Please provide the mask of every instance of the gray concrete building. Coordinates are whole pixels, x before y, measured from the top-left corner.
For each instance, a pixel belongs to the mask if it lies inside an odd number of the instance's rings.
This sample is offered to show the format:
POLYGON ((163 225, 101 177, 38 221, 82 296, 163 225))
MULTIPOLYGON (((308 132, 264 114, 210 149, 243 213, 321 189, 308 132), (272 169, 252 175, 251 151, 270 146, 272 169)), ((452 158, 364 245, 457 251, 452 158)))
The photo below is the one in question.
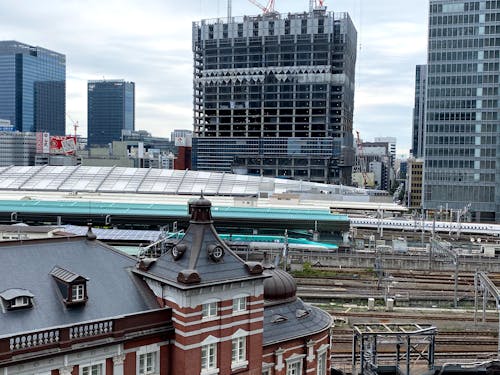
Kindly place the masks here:
POLYGON ((469 206, 473 221, 500 221, 500 179, 498 153, 499 82, 500 28, 500 1, 484 1, 431 0, 429 16, 426 124, 425 131, 424 209, 437 210, 446 206, 457 211, 469 206))
POLYGON ((0 167, 10 166, 14 165, 19 166, 30 166, 34 165, 36 150, 36 133, 26 133, 7 131, 0 131, 0 167))
POLYGON ((235 172, 242 174, 289 178, 320 182, 350 184, 354 155, 352 131, 357 32, 348 14, 327 12, 325 6, 302 13, 277 14, 273 12, 262 15, 200 21, 193 24, 194 81, 194 106, 193 169, 198 170, 235 172))

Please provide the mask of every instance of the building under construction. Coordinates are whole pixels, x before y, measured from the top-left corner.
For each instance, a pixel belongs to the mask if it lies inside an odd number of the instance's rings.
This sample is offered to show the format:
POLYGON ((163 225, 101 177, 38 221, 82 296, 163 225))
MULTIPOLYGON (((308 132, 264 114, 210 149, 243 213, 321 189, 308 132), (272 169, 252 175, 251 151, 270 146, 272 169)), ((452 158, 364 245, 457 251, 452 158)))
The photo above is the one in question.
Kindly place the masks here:
POLYGON ((232 172, 243 174, 288 178, 330 183, 350 184, 354 155, 352 131, 357 32, 348 14, 328 12, 322 4, 311 1, 309 12, 282 14, 274 11, 272 7, 263 7, 263 14, 256 16, 231 17, 199 21, 193 24, 194 80, 194 114, 193 169, 232 172))

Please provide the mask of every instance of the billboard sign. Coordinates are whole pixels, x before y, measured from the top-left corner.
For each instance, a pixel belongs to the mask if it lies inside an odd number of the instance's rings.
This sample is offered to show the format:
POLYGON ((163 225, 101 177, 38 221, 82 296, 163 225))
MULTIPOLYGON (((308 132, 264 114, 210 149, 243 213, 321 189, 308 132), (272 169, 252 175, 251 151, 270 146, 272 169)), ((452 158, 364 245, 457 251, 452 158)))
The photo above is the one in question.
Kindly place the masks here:
POLYGON ((77 148, 77 141, 75 136, 50 136, 50 153, 52 154, 75 155, 77 148))
POLYGON ((48 154, 50 151, 50 134, 46 132, 42 133, 43 132, 37 132, 36 135, 36 152, 39 153, 43 153, 48 154))

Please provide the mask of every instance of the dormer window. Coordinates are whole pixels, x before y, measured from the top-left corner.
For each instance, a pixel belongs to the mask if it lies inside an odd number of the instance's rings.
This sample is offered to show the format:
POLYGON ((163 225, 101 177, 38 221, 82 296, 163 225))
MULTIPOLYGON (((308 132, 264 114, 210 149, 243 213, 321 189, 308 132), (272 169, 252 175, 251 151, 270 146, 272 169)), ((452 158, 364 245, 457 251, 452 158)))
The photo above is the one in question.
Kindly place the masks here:
POLYGON ((30 305, 30 298, 24 296, 22 297, 18 297, 11 301, 11 303, 10 307, 13 308, 25 307, 30 305))
POLYGON ((85 303, 88 299, 87 284, 88 279, 82 276, 58 266, 56 266, 50 273, 54 278, 64 300, 64 303, 68 306, 80 305, 85 303))
POLYGON ((82 284, 71 285, 71 298, 72 302, 83 301, 85 297, 85 292, 84 294, 85 286, 86 285, 82 284))
POLYGON ((4 305, 7 310, 12 310, 25 308, 29 308, 33 306, 33 301, 34 295, 29 291, 25 289, 8 289, 1 293, 0 294, 0 298, 4 305))

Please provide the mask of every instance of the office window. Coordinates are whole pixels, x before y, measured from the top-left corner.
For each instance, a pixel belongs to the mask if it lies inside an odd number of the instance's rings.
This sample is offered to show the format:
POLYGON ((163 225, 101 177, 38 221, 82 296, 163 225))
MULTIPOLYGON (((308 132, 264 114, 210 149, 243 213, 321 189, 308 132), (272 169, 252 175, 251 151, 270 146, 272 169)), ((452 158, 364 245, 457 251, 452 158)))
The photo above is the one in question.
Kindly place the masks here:
POLYGON ((286 375, 301 375, 302 373, 302 361, 296 361, 287 364, 287 370, 286 375))
POLYGON ((205 345, 201 347, 201 371, 206 370, 215 369, 217 366, 217 348, 215 343, 211 344, 205 345))
POLYGON ((326 375, 326 373, 327 367, 326 369, 327 363, 326 352, 327 351, 323 352, 318 355, 317 374, 318 375, 326 375))
POLYGON ((80 367, 81 371, 81 375, 103 375, 105 374, 103 370, 103 364, 95 364, 97 365, 83 366, 80 367))
POLYGON ((218 305, 217 302, 210 302, 202 305, 202 318, 209 318, 216 317, 218 314, 217 309, 218 305))
POLYGON ((241 337, 232 340, 232 365, 234 366, 246 361, 246 337, 241 337))
POLYGON ((139 369, 138 374, 141 375, 157 374, 160 371, 157 371, 157 358, 158 352, 151 352, 149 353, 140 354, 139 357, 139 369))
POLYGON ((239 297, 234 299, 233 300, 233 312, 237 312, 246 311, 247 309, 247 297, 239 297))

